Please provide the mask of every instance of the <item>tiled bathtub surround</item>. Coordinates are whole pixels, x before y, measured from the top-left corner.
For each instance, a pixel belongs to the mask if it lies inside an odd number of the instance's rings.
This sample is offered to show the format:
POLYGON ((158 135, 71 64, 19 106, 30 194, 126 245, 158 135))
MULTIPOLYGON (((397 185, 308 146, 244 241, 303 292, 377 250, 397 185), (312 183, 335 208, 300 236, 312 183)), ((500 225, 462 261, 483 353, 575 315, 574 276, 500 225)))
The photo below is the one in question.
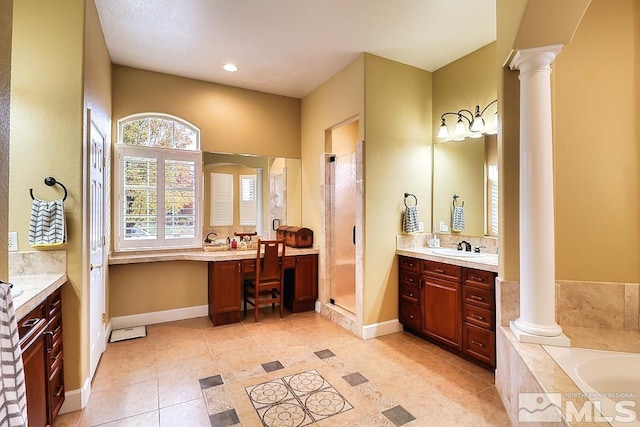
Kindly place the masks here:
MULTIPOLYGON (((565 334, 570 338, 572 347, 640 353, 640 333, 638 325, 639 310, 639 284, 560 281, 556 282, 556 302, 557 318, 565 334)), ((507 281, 497 278, 496 287, 497 330, 497 353, 496 386, 513 424, 518 425, 519 403, 519 393, 560 393, 562 398, 562 408, 566 408, 567 401, 572 401, 575 408, 581 408, 587 399, 569 377, 540 345, 518 342, 508 325, 510 320, 515 320, 519 315, 519 282, 507 281)), ((565 426, 562 422, 543 424, 550 426, 565 426)), ((610 425, 607 423, 595 423, 590 425, 610 425)))
MULTIPOLYGON (((586 282, 557 280, 556 285, 556 316, 558 323, 562 326, 574 326, 592 328, 640 330, 640 285, 636 283, 586 282)), ((498 278, 497 285, 496 299, 499 325, 507 326, 510 320, 515 320, 519 315, 519 283, 498 278)))
POLYGON ((50 251, 35 251, 9 252, 8 263, 10 276, 45 274, 62 274, 66 272, 66 250, 52 250, 50 251))

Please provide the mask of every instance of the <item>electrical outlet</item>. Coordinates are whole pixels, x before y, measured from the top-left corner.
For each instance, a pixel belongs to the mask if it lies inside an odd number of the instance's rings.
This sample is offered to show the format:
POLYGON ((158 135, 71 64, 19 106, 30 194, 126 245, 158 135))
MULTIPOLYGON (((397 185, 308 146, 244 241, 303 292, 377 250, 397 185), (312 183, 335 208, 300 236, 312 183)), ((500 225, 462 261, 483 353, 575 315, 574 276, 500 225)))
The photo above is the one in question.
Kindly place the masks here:
POLYGON ((9 232, 8 235, 8 251, 13 252, 17 252, 18 250, 18 236, 17 232, 9 232))

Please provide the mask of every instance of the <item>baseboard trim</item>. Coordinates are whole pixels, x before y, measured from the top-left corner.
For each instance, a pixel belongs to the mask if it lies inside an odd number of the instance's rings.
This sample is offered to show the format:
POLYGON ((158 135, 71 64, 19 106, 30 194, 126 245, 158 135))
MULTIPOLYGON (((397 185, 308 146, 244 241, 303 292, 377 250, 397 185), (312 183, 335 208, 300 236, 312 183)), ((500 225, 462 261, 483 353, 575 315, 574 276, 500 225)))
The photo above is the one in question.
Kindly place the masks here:
POLYGON ((402 325, 397 318, 393 320, 363 326, 363 339, 369 339, 393 333, 402 331, 403 329, 402 325))
POLYGON ((144 313, 126 316, 112 317, 110 323, 111 329, 117 329, 154 324, 200 317, 208 316, 208 305, 202 305, 200 306, 196 306, 177 309, 144 313))
POLYGON ((76 411, 83 409, 87 405, 91 391, 91 383, 90 378, 87 377, 82 388, 81 389, 69 390, 65 391, 65 399, 61 408, 58 414, 63 414, 76 411))
POLYGON ((315 310, 317 313, 321 313, 322 305, 322 303, 318 300, 316 300, 315 305, 315 310))

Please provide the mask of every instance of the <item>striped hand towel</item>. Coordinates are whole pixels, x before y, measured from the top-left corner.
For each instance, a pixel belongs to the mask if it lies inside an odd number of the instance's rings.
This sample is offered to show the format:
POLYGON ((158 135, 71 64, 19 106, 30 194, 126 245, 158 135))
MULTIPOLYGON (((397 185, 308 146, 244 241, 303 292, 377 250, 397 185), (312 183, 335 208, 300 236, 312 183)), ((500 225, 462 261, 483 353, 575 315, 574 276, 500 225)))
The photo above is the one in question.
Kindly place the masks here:
POLYGON ((419 231, 418 222, 418 213, 417 206, 407 206, 405 212, 403 220, 403 231, 406 233, 410 233, 414 232, 419 231))
POLYGON ((32 205, 29 232, 29 243, 34 247, 58 246, 66 243, 66 230, 63 204, 63 200, 45 201, 35 198, 34 197, 32 205))
POLYGON ((19 344, 19 336, 13 303, 9 286, 5 283, 0 283, 0 359, 3 363, 0 363, 0 426, 27 426, 26 390, 21 348, 19 344))
POLYGON ((457 232, 464 231, 465 226, 464 207, 453 207, 452 216, 452 231, 457 232))

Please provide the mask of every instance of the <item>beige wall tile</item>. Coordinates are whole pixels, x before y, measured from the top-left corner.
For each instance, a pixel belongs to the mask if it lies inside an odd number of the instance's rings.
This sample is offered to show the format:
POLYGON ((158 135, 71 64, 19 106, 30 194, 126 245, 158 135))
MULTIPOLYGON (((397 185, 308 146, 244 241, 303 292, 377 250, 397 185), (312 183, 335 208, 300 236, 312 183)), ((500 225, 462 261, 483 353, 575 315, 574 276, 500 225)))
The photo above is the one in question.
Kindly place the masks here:
POLYGON ((615 329, 624 329, 624 306, 625 288, 623 283, 576 282, 570 281, 558 281, 558 324, 565 325, 615 329))

